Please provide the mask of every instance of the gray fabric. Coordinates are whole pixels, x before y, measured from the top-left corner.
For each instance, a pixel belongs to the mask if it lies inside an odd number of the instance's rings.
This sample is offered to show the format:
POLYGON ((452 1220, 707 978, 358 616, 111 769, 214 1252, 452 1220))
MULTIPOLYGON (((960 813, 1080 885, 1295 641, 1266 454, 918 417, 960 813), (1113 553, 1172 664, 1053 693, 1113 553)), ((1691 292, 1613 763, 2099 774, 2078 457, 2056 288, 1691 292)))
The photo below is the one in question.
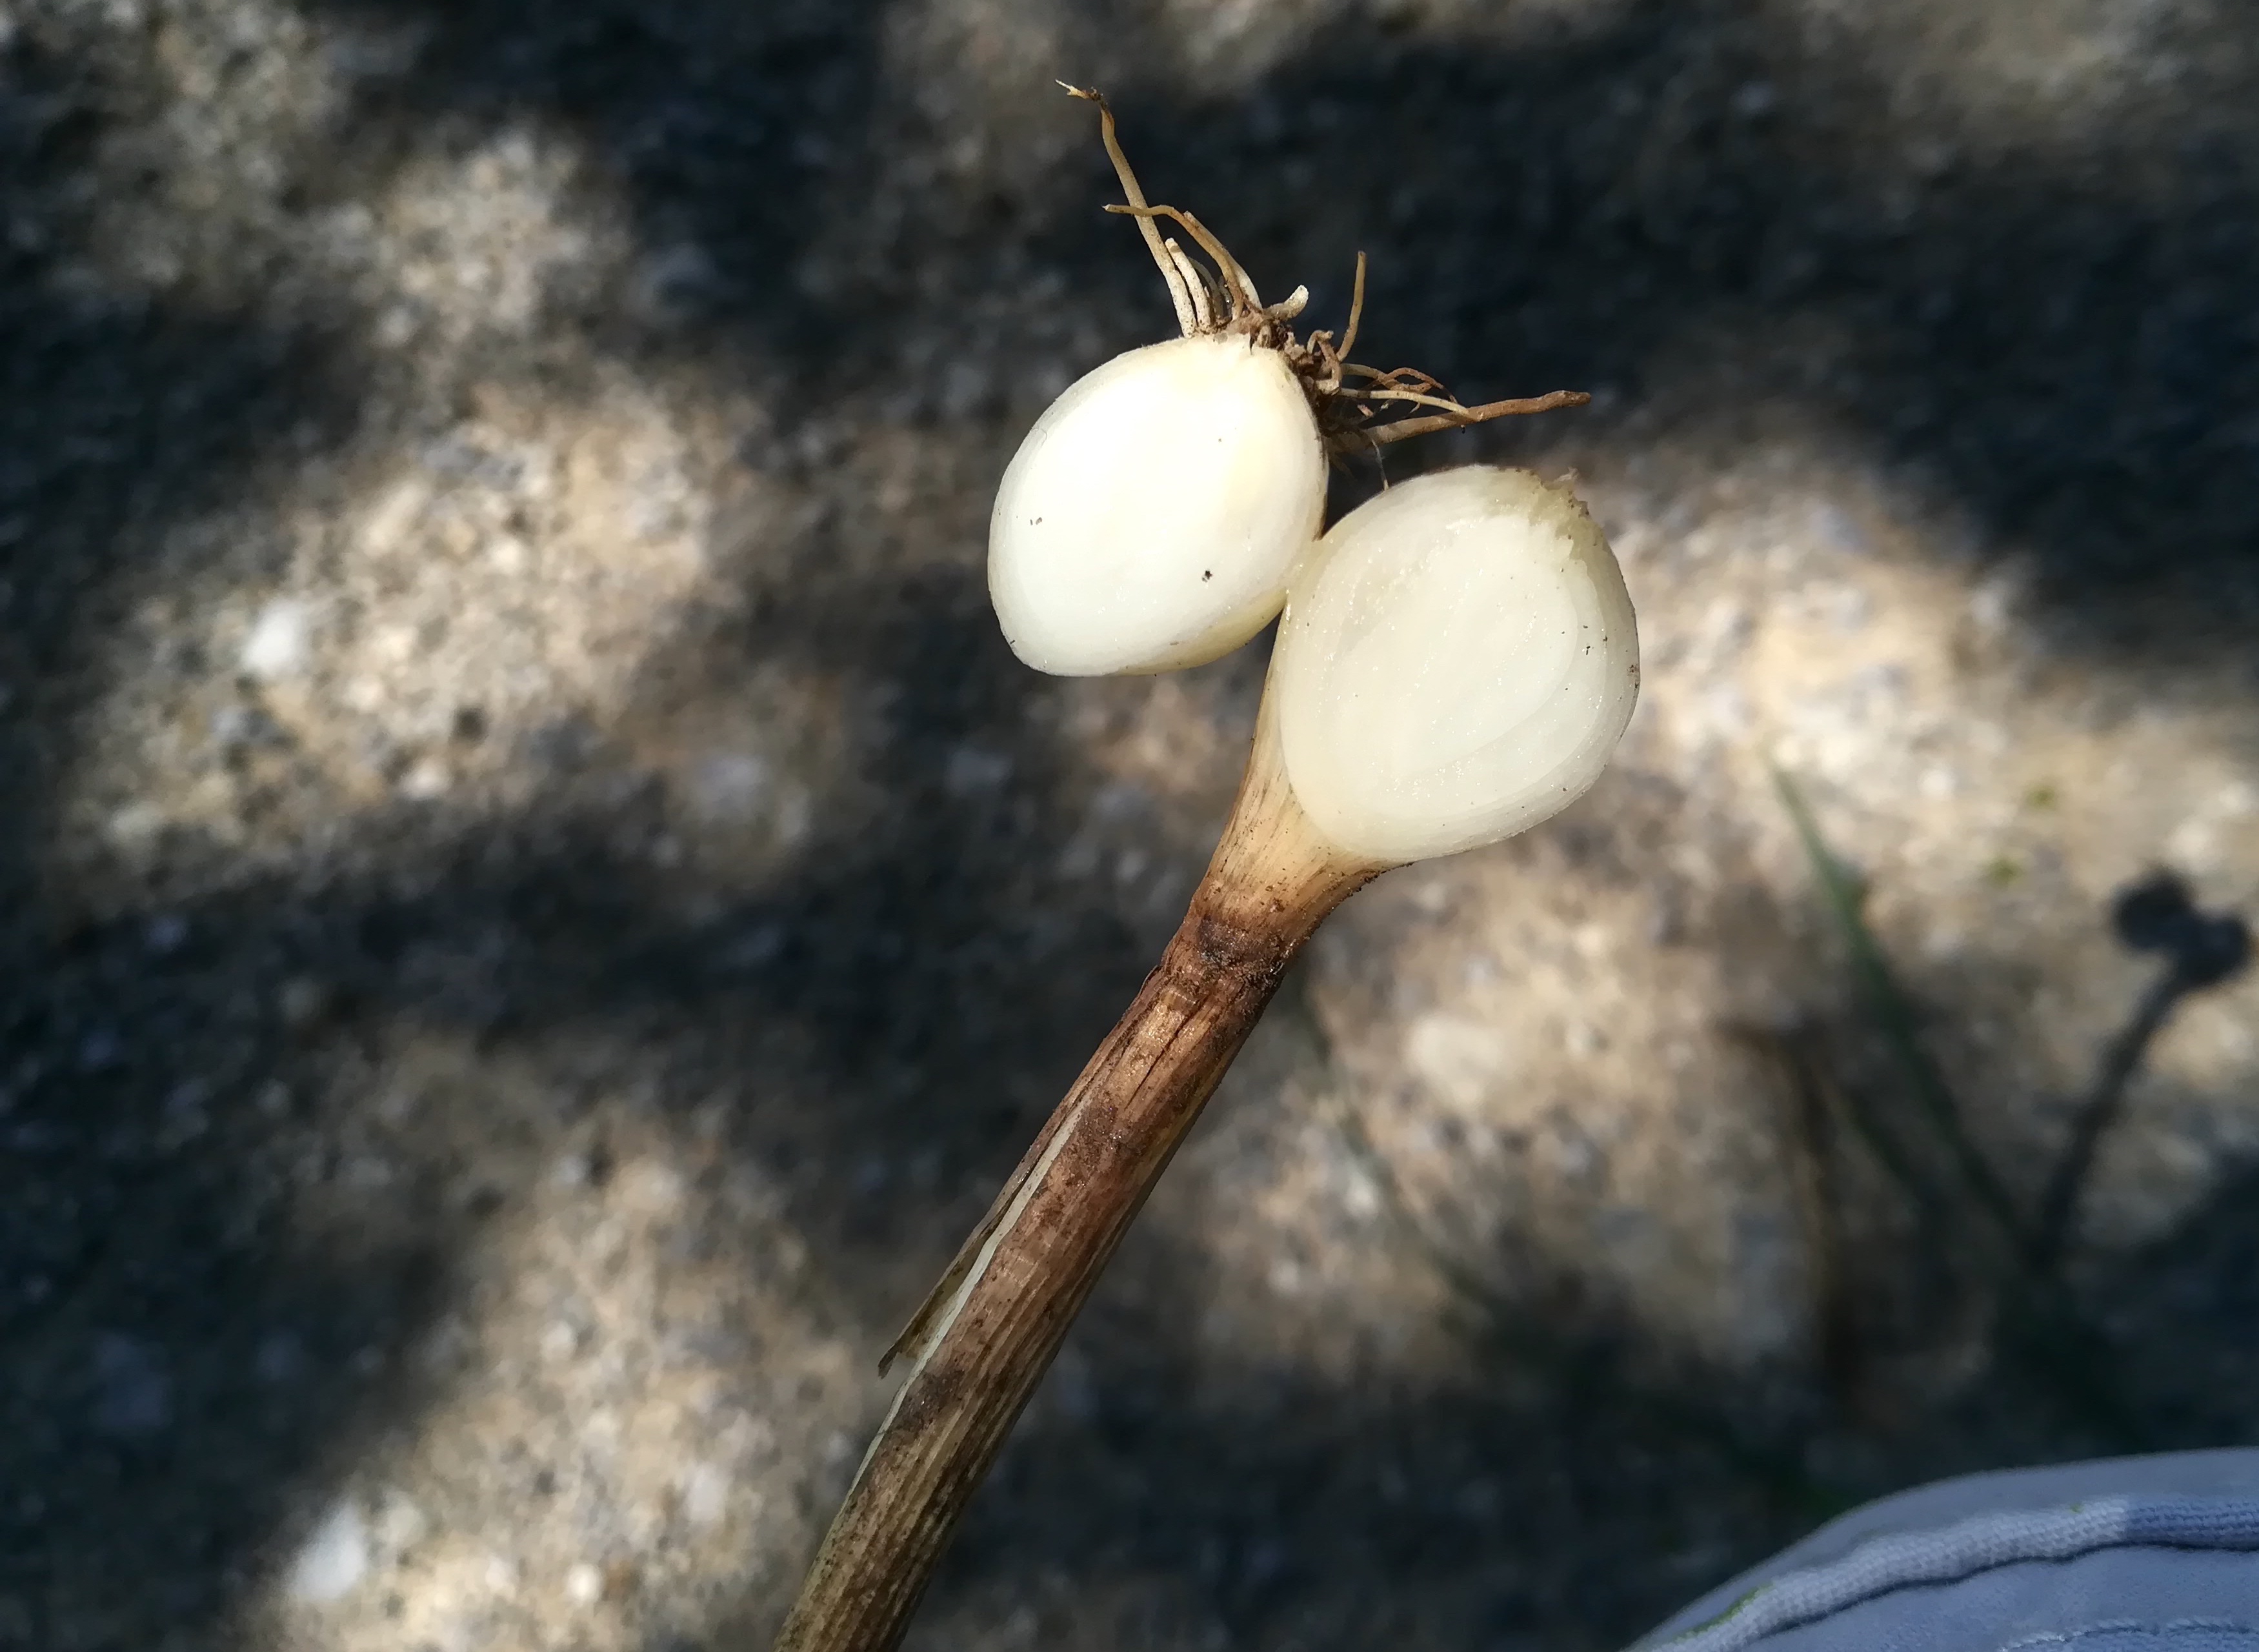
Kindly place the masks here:
POLYGON ((2259 1450, 2229 1450, 2126 1459, 1973 1476, 1899 1494, 1842 1517, 1760 1567, 1708 1593, 1639 1644, 1675 1652, 2001 1652, 2009 1648, 2075 1647, 2078 1652, 2259 1652, 2259 1450))

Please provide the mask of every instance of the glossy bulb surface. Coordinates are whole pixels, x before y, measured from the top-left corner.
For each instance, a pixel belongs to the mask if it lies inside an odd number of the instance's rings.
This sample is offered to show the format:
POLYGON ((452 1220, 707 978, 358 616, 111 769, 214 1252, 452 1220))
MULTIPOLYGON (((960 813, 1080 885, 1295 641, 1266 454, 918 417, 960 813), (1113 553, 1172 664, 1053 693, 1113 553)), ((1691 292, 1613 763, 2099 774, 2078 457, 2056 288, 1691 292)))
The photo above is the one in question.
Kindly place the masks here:
POLYGON ((1032 428, 1003 475, 991 518, 988 564, 990 595, 1007 641, 1023 662, 1055 675, 1094 675, 1156 672, 1208 662, 1242 644, 1279 613, 1292 568, 1317 538, 1326 474, 1315 424, 1301 386, 1279 353, 1235 337, 1192 337, 1143 347, 1114 359, 1067 388, 1032 428))

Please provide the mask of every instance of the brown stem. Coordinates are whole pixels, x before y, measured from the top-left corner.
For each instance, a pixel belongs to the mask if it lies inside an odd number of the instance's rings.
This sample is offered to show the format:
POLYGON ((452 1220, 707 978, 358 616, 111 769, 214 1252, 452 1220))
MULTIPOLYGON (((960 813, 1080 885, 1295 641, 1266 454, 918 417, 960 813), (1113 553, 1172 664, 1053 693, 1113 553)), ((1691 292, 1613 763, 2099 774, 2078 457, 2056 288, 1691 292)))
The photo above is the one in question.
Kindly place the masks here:
POLYGON ((1295 952, 1330 910, 1382 869, 1324 843, 1304 815, 1285 778, 1267 703, 1229 823, 1180 927, 1120 1022, 1100 1047, 895 1349, 917 1359, 832 1523, 777 1643, 777 1652, 887 1652, 896 1646, 958 1520, 1116 1245, 1270 1000, 1295 952))

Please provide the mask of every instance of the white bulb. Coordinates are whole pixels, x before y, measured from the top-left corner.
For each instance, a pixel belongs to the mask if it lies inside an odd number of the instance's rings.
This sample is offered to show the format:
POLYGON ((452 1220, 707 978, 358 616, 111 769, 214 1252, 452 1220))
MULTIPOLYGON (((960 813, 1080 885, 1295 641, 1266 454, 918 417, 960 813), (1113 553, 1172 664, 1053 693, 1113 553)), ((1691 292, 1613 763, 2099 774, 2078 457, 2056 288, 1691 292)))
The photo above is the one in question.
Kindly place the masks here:
POLYGON ((1400 482, 1337 522, 1294 577, 1272 674, 1286 772, 1297 798, 1322 834, 1342 848, 1375 861, 1397 864, 1456 852, 1519 833, 1568 806, 1598 778, 1631 715, 1639 682, 1635 618, 1619 569, 1602 533, 1574 495, 1526 471, 1470 466, 1400 482))
POLYGON ((1314 417, 1300 383, 1279 352, 1229 335, 1184 337, 1125 352, 1070 386, 1037 422, 1004 474, 991 519, 988 570, 991 597, 1008 643, 1024 663, 1058 675, 1095 675, 1163 671, 1211 661, 1243 644, 1278 614, 1294 562, 1315 543, 1322 511, 1326 466, 1314 417))

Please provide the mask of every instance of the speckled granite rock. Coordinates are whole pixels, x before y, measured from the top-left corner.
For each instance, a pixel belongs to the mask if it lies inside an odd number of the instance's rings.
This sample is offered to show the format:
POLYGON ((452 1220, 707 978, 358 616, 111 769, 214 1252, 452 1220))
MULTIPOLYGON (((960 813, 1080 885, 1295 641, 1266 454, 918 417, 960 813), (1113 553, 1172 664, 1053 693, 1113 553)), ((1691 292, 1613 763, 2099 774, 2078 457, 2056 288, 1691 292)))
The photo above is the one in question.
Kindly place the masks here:
POLYGON ((1253 716, 1260 648, 1182 678, 1067 684, 1022 672, 993 631, 980 573, 988 494, 1020 431, 1073 375, 1167 324, 1068 79, 1106 85, 1151 189, 1219 225, 1269 290, 1307 280, 1336 317, 1357 247, 1375 260, 1365 347, 1482 396, 1587 385, 1588 411, 1443 441, 1393 468, 1485 456, 1576 471, 1623 557, 1644 628, 1648 693, 1615 770, 1577 810, 1520 843, 1384 879, 1329 926, 1144 1217, 980 1501, 912 1637, 919 1648, 1603 1648, 1850 1499, 1952 1468, 2251 1435, 2259 983, 2249 974, 2172 996, 2103 1142, 2059 1284, 2004 1255, 1863 992, 1771 773, 1799 781, 1921 1020, 1920 1043, 2020 1213, 2036 1211, 2081 1100, 2165 965, 2113 935, 2113 898, 2161 866, 2219 923, 2259 909, 2258 335, 2259 59, 2234 8, 2196 0, 2058 5, 1299 0, 1142 4, 0 0, 0 1648, 663 1651, 764 1644, 887 1397, 873 1360, 1150 963, 1213 842, 1253 716))

